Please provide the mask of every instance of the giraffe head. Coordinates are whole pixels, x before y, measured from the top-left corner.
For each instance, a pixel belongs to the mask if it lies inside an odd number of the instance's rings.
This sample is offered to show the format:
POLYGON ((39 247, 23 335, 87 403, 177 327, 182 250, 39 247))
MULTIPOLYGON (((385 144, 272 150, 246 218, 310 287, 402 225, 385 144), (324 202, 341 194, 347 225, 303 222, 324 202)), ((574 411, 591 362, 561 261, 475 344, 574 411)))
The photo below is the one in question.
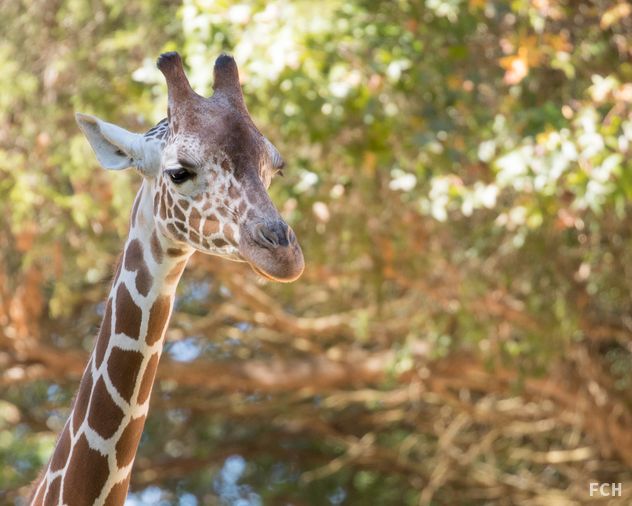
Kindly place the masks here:
POLYGON ((298 278, 304 269, 303 255, 293 231, 281 217, 267 193, 272 177, 283 168, 283 160, 271 142, 259 132, 248 113, 239 81, 237 66, 233 58, 222 54, 216 61, 214 68, 214 94, 209 98, 201 96, 190 87, 179 55, 173 52, 162 54, 156 63, 166 79, 168 91, 168 119, 162 132, 158 127, 143 135, 130 133, 119 127, 90 116, 78 114, 77 119, 102 165, 117 170, 134 165, 151 183, 153 216, 156 228, 169 240, 205 253, 248 262, 257 273, 272 280, 289 282, 298 278))

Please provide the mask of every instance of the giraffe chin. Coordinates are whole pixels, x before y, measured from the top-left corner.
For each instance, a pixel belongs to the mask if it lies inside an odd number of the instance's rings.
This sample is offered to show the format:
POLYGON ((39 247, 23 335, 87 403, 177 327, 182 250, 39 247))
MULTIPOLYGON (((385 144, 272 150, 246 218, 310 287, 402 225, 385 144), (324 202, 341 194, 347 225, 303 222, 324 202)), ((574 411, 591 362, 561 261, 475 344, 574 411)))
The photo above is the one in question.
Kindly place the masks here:
POLYGON ((268 274, 264 271, 260 269, 250 262, 249 264, 253 271, 265 279, 275 282, 288 283, 295 281, 302 274, 302 270, 297 276, 292 279, 287 279, 277 278, 273 276, 268 274))

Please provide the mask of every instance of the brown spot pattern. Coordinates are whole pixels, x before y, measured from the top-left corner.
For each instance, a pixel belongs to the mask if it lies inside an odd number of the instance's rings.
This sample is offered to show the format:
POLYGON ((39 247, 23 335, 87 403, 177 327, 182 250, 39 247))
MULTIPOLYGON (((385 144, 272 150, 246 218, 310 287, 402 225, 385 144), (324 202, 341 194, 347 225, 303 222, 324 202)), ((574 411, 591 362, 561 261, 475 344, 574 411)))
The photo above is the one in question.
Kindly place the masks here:
POLYGON ((142 404, 146 401, 149 396, 151 392, 159 360, 159 354, 155 352, 147 363, 146 367, 141 383, 138 394, 137 403, 142 404))
POLYGON ((230 165, 227 159, 224 159, 221 163, 221 165, 222 169, 226 171, 230 171, 230 165))
POLYGON ((189 202, 185 199, 180 199, 179 201, 178 199, 178 204, 181 206, 184 211, 187 211, 189 206, 189 202))
POLYGON ((163 253, 161 245, 157 235, 156 230, 153 230, 150 240, 150 244, 151 252, 155 262, 159 264, 162 262, 163 257, 163 253))
POLYGON ((164 199, 160 200, 160 214, 161 218, 166 219, 167 219, 167 208, 164 199))
POLYGON ((231 183, 228 188, 228 193, 231 198, 235 200, 236 200, 240 197, 239 192, 237 188, 234 184, 231 183))
POLYGON ((170 231, 174 238, 179 239, 182 235, 179 229, 172 223, 168 223, 166 228, 170 231))
POLYGON ((69 423, 67 424, 61 434, 56 445, 55 450, 50 463, 50 470, 55 471, 63 468, 68 458, 71 440, 69 423))
POLYGON ((223 228, 223 234, 228 241, 232 244, 236 246, 237 244, 233 230, 233 227, 228 224, 225 224, 223 228))
POLYGON ((136 277, 135 281, 138 292, 144 296, 148 295, 152 282, 152 278, 149 271, 143 256, 143 247, 138 239, 133 239, 127 247, 125 254, 125 268, 129 271, 136 272, 136 277))
POLYGON ((183 221, 185 220, 185 216, 183 212, 177 204, 175 207, 174 205, 174 215, 176 219, 183 221))
POLYGON ((98 369, 102 362, 107 349, 108 344, 111 334, 112 303, 112 299, 110 297, 107 302, 102 324, 97 340, 97 343, 95 353, 95 364, 98 369))
POLYGON ((200 222, 202 218, 198 210, 194 207, 191 211, 190 213, 189 220, 190 227, 196 230, 200 229, 199 228, 200 222))
POLYGON ((168 248, 167 250, 167 254, 172 257, 176 257, 181 256, 184 254, 184 250, 177 248, 168 248))
POLYGON ((74 477, 82 477, 79 479, 68 479, 64 481, 63 498, 63 502, 75 506, 89 506, 93 504, 99 495, 108 477, 109 473, 107 458, 94 449, 90 448, 86 437, 83 433, 75 444, 65 476, 74 477), (86 474, 86 470, 91 471, 86 474))
POLYGON ((146 340, 147 344, 152 345, 159 340, 162 336, 170 315, 171 301, 169 295, 162 295, 157 298, 150 310, 147 335, 146 340))
POLYGON ((220 238, 217 238, 212 240, 213 244, 218 247, 223 247, 228 245, 228 243, 224 240, 220 238))
POLYGON ((189 228, 187 224, 181 221, 177 221, 176 220, 175 225, 181 234, 181 237, 184 237, 186 233, 187 233, 189 228))
POLYGON ((53 480, 49 485, 44 501, 44 505, 49 505, 53 506, 58 504, 61 490, 61 480, 63 479, 59 476, 53 480))
POLYGON ((152 277, 144 260, 137 271, 136 276, 136 287, 138 292, 143 296, 147 296, 152 285, 152 277))
POLYGON ((116 306, 115 333, 123 333, 134 340, 139 338, 142 311, 133 300, 128 290, 124 284, 119 284, 116 296, 116 306))
MULTIPOLYGON (((78 394, 76 398, 73 413, 73 429, 76 434, 85 416, 92 387, 92 376, 88 372, 82 379, 78 394)), ((87 366, 90 367, 90 362, 87 366)))
POLYGON ((143 357, 140 352, 131 350, 124 350, 117 347, 112 348, 108 362, 108 374, 113 385, 126 402, 130 402, 139 372, 143 357))
POLYGON ((143 260, 143 251, 141 243, 138 239, 133 239, 128 245, 125 252, 125 268, 129 271, 133 271, 137 270, 138 266, 143 260))
POLYGON ((130 421, 124 430, 116 445, 116 454, 117 464, 119 468, 123 467, 131 463, 135 456, 145 422, 145 416, 141 416, 130 421))
POLYGON ((210 235, 218 232, 220 227, 219 226, 219 222, 214 219, 209 218, 205 221, 204 225, 203 230, 204 235, 210 235))
POLYGON ((95 385, 91 401, 90 410, 88 416, 88 422, 91 428, 105 439, 112 437, 118 428, 124 416, 123 411, 116 405, 108 391, 103 378, 99 378, 95 385))
POLYGON ((128 474, 127 478, 116 484, 110 491, 105 501, 105 506, 119 506, 125 503, 126 498, 129 486, 130 475, 128 474))

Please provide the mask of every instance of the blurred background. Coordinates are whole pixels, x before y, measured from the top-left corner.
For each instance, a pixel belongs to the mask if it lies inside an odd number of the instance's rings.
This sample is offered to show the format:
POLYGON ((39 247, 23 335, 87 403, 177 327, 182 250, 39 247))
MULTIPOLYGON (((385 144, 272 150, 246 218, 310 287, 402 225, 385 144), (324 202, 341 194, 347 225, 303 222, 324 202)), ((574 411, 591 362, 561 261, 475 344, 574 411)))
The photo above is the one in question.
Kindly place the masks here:
POLYGON ((141 178, 133 171, 112 174, 101 169, 72 117, 75 111, 94 114, 134 131, 145 131, 166 115, 166 87, 153 62, 162 51, 180 50, 196 91, 211 94, 212 62, 221 51, 231 52, 238 60, 247 104, 260 130, 277 145, 287 163, 286 178, 274 179, 271 194, 302 243, 307 265, 303 278, 291 285, 265 283, 244 266, 196 254, 182 279, 145 431, 132 475, 129 505, 326 505, 629 504, 632 500, 632 170, 632 5, 628 1, 534 0, 412 0, 230 1, 24 0, 0 4, 0 504, 18 504, 49 455, 65 419, 98 328, 115 261, 126 236, 129 212, 141 178), (589 482, 623 483, 622 498, 589 496, 589 482))

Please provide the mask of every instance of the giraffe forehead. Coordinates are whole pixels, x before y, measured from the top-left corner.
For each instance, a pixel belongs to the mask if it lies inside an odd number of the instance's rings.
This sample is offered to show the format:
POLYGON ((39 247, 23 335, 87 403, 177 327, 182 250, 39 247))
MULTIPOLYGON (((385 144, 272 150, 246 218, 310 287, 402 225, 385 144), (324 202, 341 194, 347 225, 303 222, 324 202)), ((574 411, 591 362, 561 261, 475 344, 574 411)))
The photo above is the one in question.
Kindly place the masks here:
POLYGON ((242 112, 215 104, 203 107, 187 115, 180 115, 177 120, 174 116, 171 122, 171 134, 167 143, 165 156, 184 155, 198 158, 200 162, 211 157, 220 150, 232 160, 234 169, 238 171, 248 170, 249 167, 258 167, 267 153, 265 139, 250 117, 242 112))
POLYGON ((173 135, 163 151, 163 161, 166 168, 170 167, 170 165, 177 165, 180 160, 184 159, 196 164, 203 162, 208 149, 205 143, 200 142, 199 136, 185 133, 181 133, 173 135))

